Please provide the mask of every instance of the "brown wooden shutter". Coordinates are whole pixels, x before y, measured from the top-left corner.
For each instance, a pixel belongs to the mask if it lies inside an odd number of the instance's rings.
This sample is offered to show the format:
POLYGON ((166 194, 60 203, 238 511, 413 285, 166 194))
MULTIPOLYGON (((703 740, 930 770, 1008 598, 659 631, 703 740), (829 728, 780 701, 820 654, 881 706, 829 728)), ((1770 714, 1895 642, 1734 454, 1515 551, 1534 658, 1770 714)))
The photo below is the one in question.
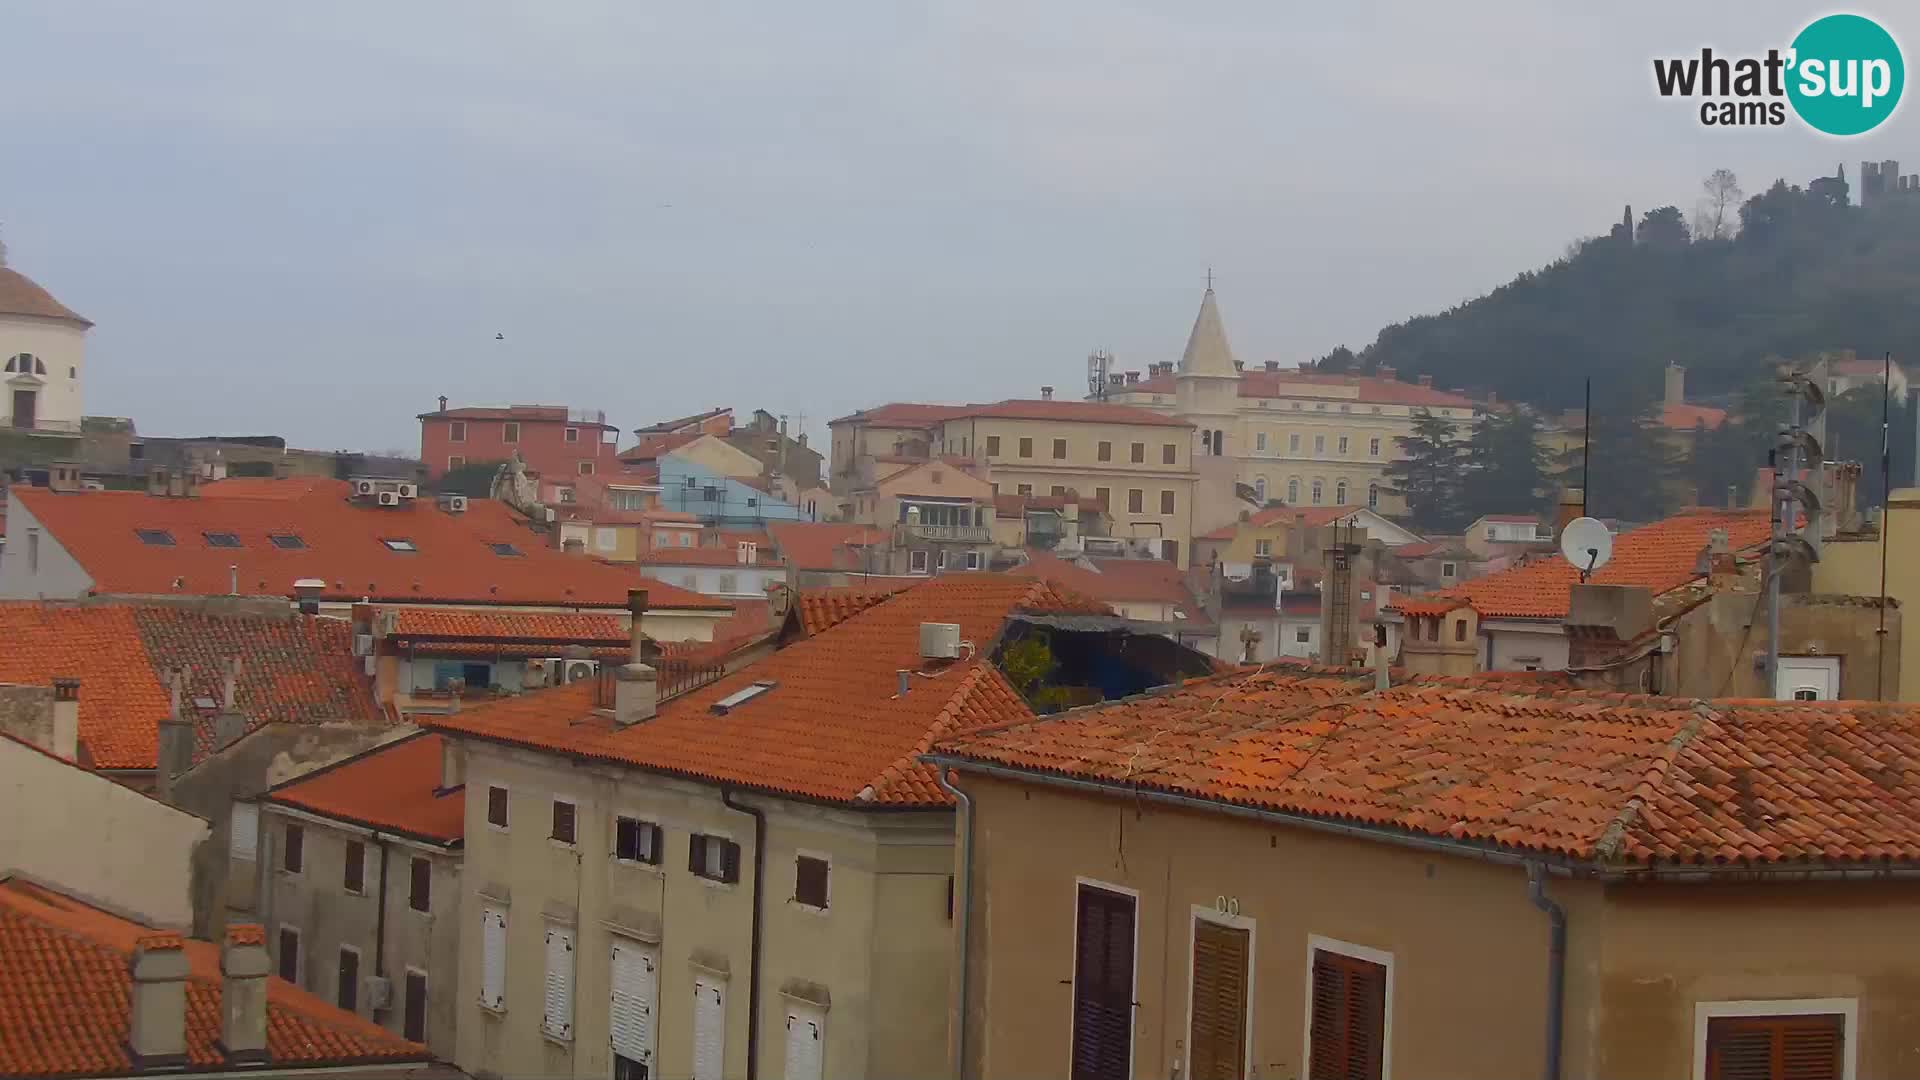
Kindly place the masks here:
POLYGON ((431 865, 428 859, 414 856, 410 863, 410 881, 409 904, 414 911, 430 912, 431 878, 431 865))
POLYGON ((706 848, 706 836, 702 834, 691 834, 689 841, 689 861, 688 866, 689 872, 697 876, 707 876, 708 871, 705 864, 706 848))
POLYGON ((1192 1013, 1190 1026, 1191 1080, 1241 1080, 1244 1074, 1246 987, 1249 936, 1247 931, 1202 920, 1195 924, 1193 951, 1192 1013))
POLYGON ((722 841, 722 863, 720 880, 727 883, 737 883, 739 879, 740 856, 741 850, 739 844, 731 841, 722 841))
POLYGON ((403 1030, 403 1037, 414 1042, 425 1042, 425 1013, 427 1001, 427 981, 425 976, 417 972, 407 972, 405 982, 403 1030))
POLYGON ((1072 1062, 1071 1080, 1127 1080, 1131 1072, 1131 1045, 1135 903, 1131 897, 1084 885, 1079 890, 1077 911, 1072 1062))
POLYGON ((1791 1016, 1710 1017, 1707 1035, 1707 1080, 1841 1080, 1843 1064, 1844 1018, 1836 1014, 1791 1016))
POLYGON ((1321 949, 1314 952, 1309 1080, 1381 1080, 1384 1060, 1384 1038, 1386 969, 1381 965, 1321 949))

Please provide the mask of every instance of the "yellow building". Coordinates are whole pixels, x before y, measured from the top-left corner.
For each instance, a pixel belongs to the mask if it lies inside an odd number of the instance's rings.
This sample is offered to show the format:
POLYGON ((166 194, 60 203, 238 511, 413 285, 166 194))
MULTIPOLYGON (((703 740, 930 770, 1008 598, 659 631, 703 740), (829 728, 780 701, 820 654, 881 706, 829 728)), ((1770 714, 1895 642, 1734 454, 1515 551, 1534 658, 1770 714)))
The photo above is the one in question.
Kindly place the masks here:
MULTIPOLYGON (((1920 561, 1910 557, 1914 545, 1920 542, 1920 487, 1893 490, 1879 529, 1837 535, 1826 540, 1813 567, 1813 593, 1876 598, 1881 593, 1882 536, 1890 536, 1894 545, 1885 563, 1885 588, 1887 596, 1903 610, 1920 603, 1920 561)), ((1906 637, 1899 645, 1897 697, 1902 702, 1920 702, 1920 632, 1906 637)))

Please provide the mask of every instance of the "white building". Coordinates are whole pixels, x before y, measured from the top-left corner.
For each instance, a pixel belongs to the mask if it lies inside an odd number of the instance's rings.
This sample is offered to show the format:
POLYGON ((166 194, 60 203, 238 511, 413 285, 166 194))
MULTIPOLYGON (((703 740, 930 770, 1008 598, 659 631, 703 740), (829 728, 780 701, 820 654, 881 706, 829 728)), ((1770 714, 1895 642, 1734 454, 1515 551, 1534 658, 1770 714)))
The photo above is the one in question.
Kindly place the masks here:
POLYGON ((6 381, 7 394, 0 401, 0 425, 17 429, 77 434, 82 416, 82 380, 85 336, 92 323, 62 304, 35 282, 0 262, 0 376, 6 381))

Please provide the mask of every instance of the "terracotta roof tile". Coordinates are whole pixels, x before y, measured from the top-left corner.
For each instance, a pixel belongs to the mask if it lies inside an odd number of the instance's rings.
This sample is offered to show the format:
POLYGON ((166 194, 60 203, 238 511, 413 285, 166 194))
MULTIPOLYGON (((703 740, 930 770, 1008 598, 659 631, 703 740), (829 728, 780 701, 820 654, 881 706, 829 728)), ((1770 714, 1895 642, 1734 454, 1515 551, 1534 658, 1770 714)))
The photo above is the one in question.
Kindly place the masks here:
POLYGON ((1294 523, 1310 528, 1325 526, 1367 508, 1349 504, 1344 506, 1271 507, 1254 512, 1246 521, 1233 523, 1214 530, 1198 538, 1208 540, 1232 540, 1240 527, 1262 528, 1276 525, 1294 523))
POLYGON ((557 642, 608 643, 624 646, 631 640, 624 616, 606 613, 506 611, 462 611, 432 608, 400 608, 395 610, 393 636, 403 638, 431 638, 447 640, 482 641, 497 639, 532 639, 557 642))
POLYGON ((1001 402, 965 406, 962 410, 944 418, 949 420, 970 417, 1023 420, 1041 420, 1082 423, 1105 423, 1152 426, 1191 428, 1195 426, 1188 421, 1138 406, 1085 401, 1009 399, 1001 402))
POLYGON ((1164 560, 1090 557, 1070 562, 1048 551, 1028 550, 1026 563, 1008 572, 1016 575, 1044 579, 1106 604, 1145 602, 1177 605, 1197 613, 1202 607, 1187 585, 1184 573, 1173 563, 1164 560))
POLYGON ((1660 423, 1666 428, 1689 431, 1700 425, 1711 430, 1719 428, 1727 416, 1727 411, 1721 408, 1683 403, 1664 405, 1660 417, 1660 423))
POLYGON ((754 561, 746 563, 740 561, 737 544, 727 544, 723 546, 678 547, 674 546, 642 547, 634 558, 635 565, 699 566, 721 567, 735 565, 762 568, 780 566, 781 562, 771 544, 756 547, 754 561))
POLYGON ((824 523, 770 523, 767 529, 786 561, 797 569, 805 571, 858 571, 863 568, 862 553, 864 549, 885 543, 889 533, 876 527, 858 524, 824 523))
POLYGON ((511 405, 507 406, 481 406, 459 407, 417 414, 417 419, 445 419, 516 420, 524 422, 547 422, 562 423, 573 427, 617 430, 616 426, 605 422, 581 419, 568 406, 554 405, 511 405))
POLYGON ((84 327, 93 326, 91 322, 59 302, 45 289, 24 275, 8 267, 0 266, 0 315, 19 315, 62 320, 77 323, 84 327))
POLYGON ((275 787, 263 799, 367 827, 387 830, 447 845, 460 845, 464 834, 464 788, 441 791, 443 737, 423 731, 275 787))
MULTIPOLYGON (((430 500, 388 509, 346 500, 344 490, 292 481, 266 481, 308 489, 298 497, 169 498, 122 491, 63 493, 17 486, 10 493, 92 577, 94 593, 128 595, 225 595, 231 591, 236 566, 240 594, 290 597, 294 580, 313 577, 328 582, 322 597, 333 600, 620 606, 638 577, 631 569, 554 550, 497 500, 472 500, 463 514, 443 513, 430 500), (173 542, 157 546, 143 542, 137 530, 162 530, 173 542), (239 547, 213 547, 205 534, 232 534, 239 547), (298 536, 303 546, 283 549, 271 537, 298 536), (386 539, 410 540, 415 551, 391 551, 386 539), (510 544, 517 554, 499 555, 494 544, 510 544)), ((725 609, 726 602, 662 584, 654 598, 655 608, 725 609)))
POLYGON ((1519 681, 1418 679, 1385 692, 1365 693, 1365 679, 1268 669, 1191 682, 1175 690, 945 738, 936 754, 1242 805, 1613 866, 1920 862, 1920 781, 1910 766, 1920 758, 1920 707, 1873 704, 1686 700, 1532 688, 1519 681))
MULTIPOLYGON (((1590 578, 1594 584, 1644 587, 1656 596, 1694 580, 1696 563, 1713 530, 1724 529, 1735 552, 1766 544, 1771 528, 1767 511, 1692 511, 1619 535, 1614 544, 1611 560, 1590 578)), ((1481 577, 1451 588, 1413 598, 1396 597, 1390 608, 1401 612, 1438 613, 1466 600, 1481 617, 1561 619, 1568 613, 1570 587, 1579 581, 1578 571, 1557 555, 1481 577)))
MULTIPOLYGON (((136 947, 184 950, 190 971, 187 988, 187 1054, 191 1070, 225 1067, 218 1043, 221 1025, 221 979, 218 946, 210 942, 181 940, 178 934, 155 935, 149 929, 48 890, 15 880, 0 884, 0 1074, 15 1077, 131 1075, 136 1071, 126 1046, 131 990, 129 962, 136 947)), ((372 1022, 346 1012, 271 975, 267 979, 267 1048, 275 1070, 430 1060, 425 1047, 396 1038, 372 1022)))
MULTIPOLYGON (((1242 372, 1238 393, 1241 398, 1321 398, 1375 404, 1473 409, 1477 403, 1462 395, 1398 380, 1367 376, 1323 374, 1256 369, 1242 372)), ((1143 392, 1171 395, 1175 393, 1175 377, 1169 374, 1145 379, 1122 388, 1125 393, 1143 392)))
POLYGON ((881 601, 821 632, 772 653, 717 682, 663 703, 655 718, 621 730, 594 714, 592 687, 577 683, 422 721, 437 730, 812 799, 855 804, 943 806, 951 802, 917 757, 934 735, 1033 715, 983 655, 1016 610, 1081 610, 1086 603, 1039 583, 998 574, 957 574, 938 577, 881 601), (977 650, 960 662, 928 662, 919 656, 919 625, 931 621, 958 623, 977 650), (722 716, 709 711, 714 702, 760 681, 772 681, 773 689, 722 716), (907 695, 896 695, 900 669, 914 670, 907 695))
POLYGON ((619 454, 617 459, 624 463, 643 463, 654 462, 660 457, 704 437, 706 433, 697 431, 652 435, 643 438, 634 446, 619 454))
POLYGON ((829 422, 833 425, 856 422, 885 427, 917 427, 928 426, 963 412, 968 406, 944 405, 920 403, 888 403, 841 417, 829 422))
POLYGON ((799 592, 796 605, 802 629, 809 636, 819 633, 872 606, 889 598, 908 586, 882 587, 850 586, 838 588, 805 589, 799 592))

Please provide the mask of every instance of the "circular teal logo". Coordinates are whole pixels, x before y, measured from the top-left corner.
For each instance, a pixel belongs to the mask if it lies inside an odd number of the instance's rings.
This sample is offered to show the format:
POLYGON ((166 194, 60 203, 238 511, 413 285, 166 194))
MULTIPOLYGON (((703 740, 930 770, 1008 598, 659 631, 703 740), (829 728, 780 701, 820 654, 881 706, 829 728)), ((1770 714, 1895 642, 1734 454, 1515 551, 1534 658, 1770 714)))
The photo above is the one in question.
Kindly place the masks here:
POLYGON ((1820 18, 1802 29, 1793 41, 1787 93, 1795 112, 1812 128, 1830 135, 1853 136, 1872 130, 1894 113, 1904 87, 1904 66, 1899 46, 1888 32, 1873 20, 1853 14, 1836 14, 1820 18))

